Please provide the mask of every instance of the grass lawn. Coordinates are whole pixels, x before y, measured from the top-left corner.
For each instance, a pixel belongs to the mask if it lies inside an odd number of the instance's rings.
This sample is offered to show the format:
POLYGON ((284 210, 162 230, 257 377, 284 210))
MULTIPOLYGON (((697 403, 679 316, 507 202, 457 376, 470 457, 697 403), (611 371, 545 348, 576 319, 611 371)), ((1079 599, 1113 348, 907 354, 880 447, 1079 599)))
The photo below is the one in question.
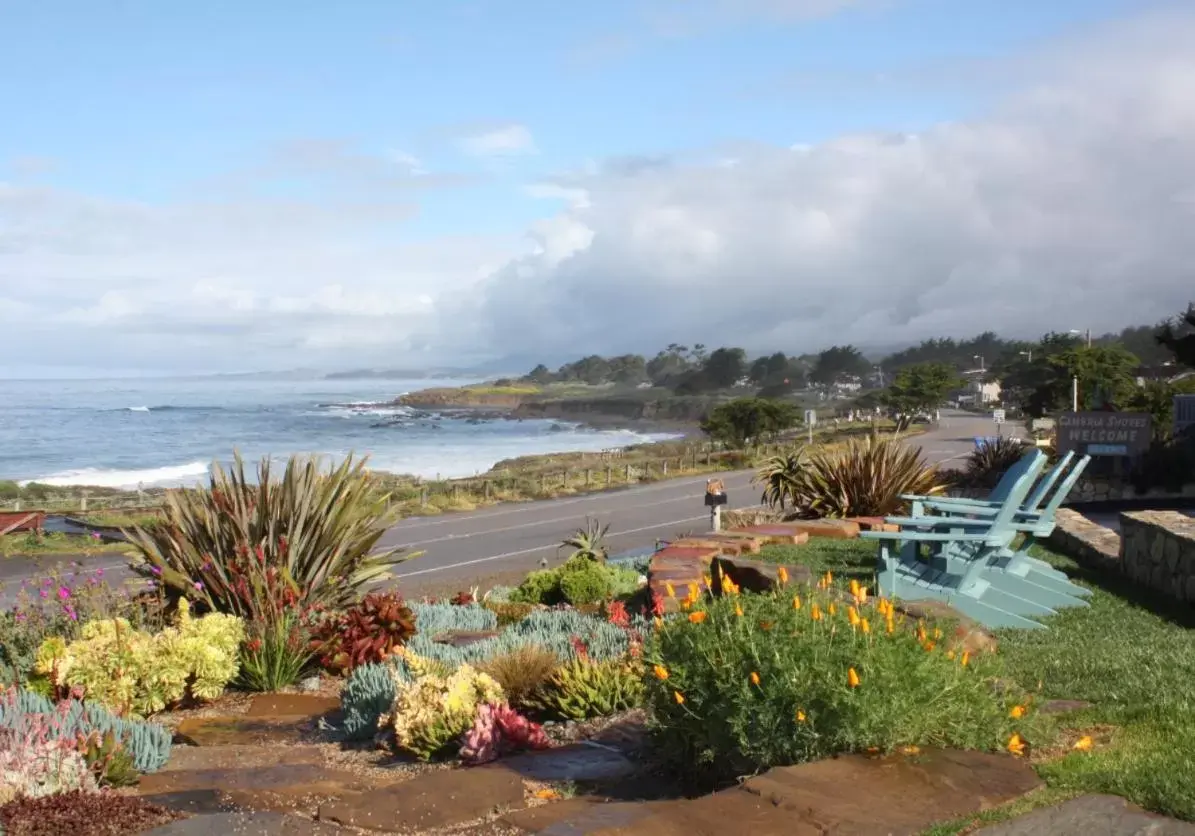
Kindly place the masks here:
POLYGON ((0 536, 0 557, 7 557, 29 555, 78 554, 82 555, 131 551, 131 547, 126 543, 105 543, 90 537, 55 533, 49 533, 39 536, 27 532, 0 536))
MULTIPOLYGON (((1006 807, 993 810, 978 818, 935 827, 930 833, 939 836, 964 832, 979 822, 997 821, 1039 806, 1086 793, 1114 793, 1157 813, 1195 821, 1195 610, 1169 601, 1115 577, 1089 573, 1068 558, 1040 549, 1035 553, 1094 591, 1090 607, 1067 609, 1045 621, 1048 630, 1001 630, 997 635, 1004 674, 1031 691, 1040 687, 1041 699, 1079 700, 1092 704, 1087 709, 1059 717, 1056 740, 1031 741, 1030 757, 1047 788, 1006 807), (1094 748, 1086 752, 1072 751, 1071 744, 1086 734, 1094 740, 1094 748)), ((760 555, 771 561, 801 563, 845 577, 871 575, 876 546, 862 542, 813 540, 803 546, 770 546, 760 555)))

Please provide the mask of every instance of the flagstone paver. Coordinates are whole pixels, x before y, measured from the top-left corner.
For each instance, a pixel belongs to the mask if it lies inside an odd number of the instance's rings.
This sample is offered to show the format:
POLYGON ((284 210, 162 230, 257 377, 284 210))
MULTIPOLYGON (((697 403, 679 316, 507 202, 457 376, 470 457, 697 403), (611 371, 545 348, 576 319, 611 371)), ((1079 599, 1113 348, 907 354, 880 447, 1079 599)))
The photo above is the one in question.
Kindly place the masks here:
POLYGON ((263 717, 318 717, 340 709, 340 698, 306 694, 271 693, 254 695, 244 716, 256 718, 263 717))
POLYGON ((500 763, 502 767, 513 771, 526 779, 545 782, 608 782, 627 777, 635 771, 635 765, 624 755, 612 747, 598 746, 581 743, 504 758, 500 763))
POLYGON ((524 797, 523 779, 515 772, 496 764, 474 768, 444 769, 423 773, 398 783, 320 805, 318 820, 386 832, 416 832, 464 824, 502 810, 523 806, 524 797))
POLYGON ((145 832, 144 836, 347 836, 351 832, 340 827, 308 820, 296 816, 274 813, 248 812, 231 812, 196 816, 167 824, 145 832))
POLYGON ((1105 795, 1085 795, 1055 806, 1043 808, 1013 819, 975 831, 976 836, 1066 836, 1169 836, 1195 836, 1195 824, 1151 814, 1117 796, 1105 795))

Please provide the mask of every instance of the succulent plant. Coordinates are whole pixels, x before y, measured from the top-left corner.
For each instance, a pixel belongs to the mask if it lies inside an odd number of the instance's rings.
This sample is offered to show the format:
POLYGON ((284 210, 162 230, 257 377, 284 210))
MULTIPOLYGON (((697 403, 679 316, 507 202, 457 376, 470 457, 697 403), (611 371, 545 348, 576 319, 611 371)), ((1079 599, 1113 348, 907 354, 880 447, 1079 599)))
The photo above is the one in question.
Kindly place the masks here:
POLYGON ((493 612, 477 604, 457 605, 442 603, 412 603, 411 608, 415 615, 418 632, 430 638, 448 632, 478 632, 497 629, 497 617, 493 612))
POLYGON ((416 617, 400 596, 393 592, 367 594, 362 600, 339 615, 326 618, 314 631, 312 642, 322 667, 334 674, 346 673, 363 664, 381 662, 393 653, 394 649, 406 643, 416 632, 416 617))
POLYGON ((431 672, 398 689, 393 708, 382 724, 393 728, 394 742, 397 749, 423 760, 429 760, 468 730, 479 705, 488 702, 502 702, 505 698, 496 680, 464 664, 446 677, 431 672))
POLYGON ((396 668, 390 665, 367 663, 353 669, 340 693, 344 717, 341 729, 343 736, 350 741, 368 741, 377 733, 379 718, 392 708, 396 693, 395 676, 396 668))
POLYGON ((463 762, 470 765, 476 765, 492 761, 505 754, 526 750, 548 748, 549 742, 541 726, 531 721, 506 704, 485 703, 479 706, 472 728, 464 734, 459 754, 463 762))
POLYGON ((87 739, 96 733, 103 738, 111 735, 132 760, 133 766, 141 773, 154 772, 164 766, 170 755, 172 732, 159 724, 117 717, 100 704, 72 699, 55 703, 29 690, 13 688, 0 693, 0 730, 8 730, 18 735, 28 734, 33 729, 42 730, 48 739, 69 741, 73 747, 80 738, 87 739))
POLYGON ((621 660, 594 661, 584 658, 577 658, 557 669, 536 697, 537 706, 550 714, 572 720, 582 720, 594 717, 611 715, 638 706, 642 700, 644 691, 640 670, 621 660))

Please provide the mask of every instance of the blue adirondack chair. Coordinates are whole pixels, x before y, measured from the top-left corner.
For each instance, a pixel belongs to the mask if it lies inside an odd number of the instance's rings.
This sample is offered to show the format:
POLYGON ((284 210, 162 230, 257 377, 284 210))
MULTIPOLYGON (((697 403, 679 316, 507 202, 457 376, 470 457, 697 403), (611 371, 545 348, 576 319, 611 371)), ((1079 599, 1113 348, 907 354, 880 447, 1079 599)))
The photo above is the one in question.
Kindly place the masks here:
MULTIPOLYGON (((862 532, 860 537, 879 541, 877 561, 878 587, 881 594, 910 600, 927 599, 944 601, 965 615, 988 627, 1043 628, 1041 624, 1030 617, 1056 614, 1051 607, 1024 599, 991 583, 984 575, 990 560, 1008 551, 1017 533, 1013 521, 1046 461, 1044 455, 1035 450, 1035 456, 1007 488, 1006 496, 998 511, 987 519, 970 519, 962 526, 957 518, 945 517, 902 518, 914 525, 896 532, 862 532), (921 559, 920 548, 927 544, 938 549, 930 563, 921 559)), ((901 517, 885 521, 902 522, 901 517)))
MULTIPOLYGON (((1036 448, 1029 450, 1011 467, 1004 474, 985 499, 959 498, 950 498, 938 496, 902 495, 900 499, 913 503, 913 516, 920 516, 919 504, 947 501, 954 503, 997 508, 1003 505, 1013 484, 1036 463, 1040 461, 1044 454, 1036 448)), ((1072 454, 1068 452, 1067 461, 1072 454)), ((1040 502, 1041 497, 1037 496, 1037 501, 1040 502)), ((1034 495, 1038 494, 1035 488, 1034 495)))
MULTIPOLYGON (((1068 452, 1036 485, 1015 518, 1016 529, 1026 535, 1020 549, 1001 556, 1001 565, 1015 577, 1021 577, 1058 594, 1083 598, 1091 595, 1091 590, 1073 583, 1065 574, 1044 561, 1030 556, 1029 549, 1034 543, 1050 535, 1054 529, 1056 515, 1091 460, 1091 456, 1084 456, 1067 472, 1067 468, 1075 455, 1068 452), (1041 502, 1056 484, 1056 489, 1045 506, 1041 502), (1058 481, 1065 472, 1067 477, 1058 481)), ((957 521, 964 528, 973 527, 975 518, 994 515, 1000 506, 975 501, 963 502, 949 498, 929 498, 914 504, 913 517, 921 517, 927 509, 952 517, 964 517, 957 521)))
MULTIPOLYGON (((1003 590, 1031 603, 1056 609, 1075 606, 1088 606, 1084 598, 1091 594, 1090 590, 1072 583, 1065 574, 1030 556, 1029 549, 1039 539, 1047 536, 1054 530, 1056 511, 1069 494, 1090 460, 1090 456, 1083 456, 1058 484, 1048 503, 1034 512, 1026 510, 1032 503, 1032 496, 1026 502, 1026 507, 1016 514, 1010 523, 1014 531, 1025 534, 1025 538, 1018 549, 1009 548, 982 556, 986 563, 980 574, 994 587, 1003 590)), ((997 514, 995 509, 970 506, 952 507, 948 501, 936 504, 938 510, 954 510, 971 515, 966 517, 945 516, 939 518, 939 526, 947 525, 963 530, 984 530, 990 525, 985 518, 997 514)), ((947 571, 956 570, 977 557, 971 543, 948 544, 934 555, 930 564, 947 571)), ((890 518, 890 522, 912 526, 925 525, 926 519, 922 517, 890 518)), ((1052 468, 1053 483, 1069 458, 1052 468)))

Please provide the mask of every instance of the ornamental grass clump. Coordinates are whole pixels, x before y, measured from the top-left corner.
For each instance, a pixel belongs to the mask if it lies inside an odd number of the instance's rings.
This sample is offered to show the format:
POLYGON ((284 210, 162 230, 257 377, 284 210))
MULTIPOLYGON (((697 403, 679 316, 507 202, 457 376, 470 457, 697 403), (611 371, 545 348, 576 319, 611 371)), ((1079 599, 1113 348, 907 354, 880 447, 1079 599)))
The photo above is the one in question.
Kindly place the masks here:
POLYGON ((267 457, 258 465, 255 481, 246 474, 244 461, 237 455, 230 471, 214 465, 208 488, 168 490, 160 523, 153 528, 128 531, 129 541, 145 560, 143 574, 166 585, 176 595, 185 596, 211 610, 240 616, 249 621, 276 621, 284 612, 320 608, 338 611, 354 604, 363 586, 381 578, 397 564, 414 556, 396 548, 374 551, 383 533, 398 519, 386 495, 379 492, 361 460, 350 458, 328 471, 316 457, 291 457, 279 479, 267 457))
POLYGON ((835 588, 826 577, 815 588, 784 586, 769 594, 731 594, 708 601, 690 601, 687 612, 656 628, 645 651, 647 689, 660 753, 683 775, 698 784, 714 783, 772 767, 816 760, 840 753, 932 746, 1004 751, 1014 734, 1025 740, 1036 736, 1036 720, 1024 695, 995 685, 994 658, 950 650, 934 626, 905 620, 885 599, 868 598, 865 590, 852 583, 852 593, 835 588))

